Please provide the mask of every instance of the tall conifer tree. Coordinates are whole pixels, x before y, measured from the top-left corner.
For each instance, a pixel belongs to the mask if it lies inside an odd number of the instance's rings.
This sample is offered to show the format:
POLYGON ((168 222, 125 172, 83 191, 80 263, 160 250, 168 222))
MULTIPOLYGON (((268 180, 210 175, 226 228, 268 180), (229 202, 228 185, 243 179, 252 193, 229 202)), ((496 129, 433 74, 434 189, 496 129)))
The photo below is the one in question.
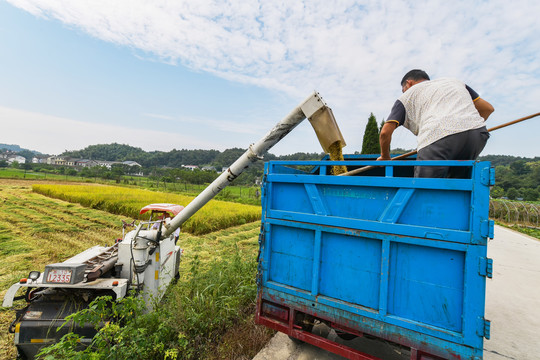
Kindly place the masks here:
POLYGON ((361 154, 380 154, 379 134, 379 130, 377 122, 375 116, 371 113, 366 126, 364 134, 361 154))

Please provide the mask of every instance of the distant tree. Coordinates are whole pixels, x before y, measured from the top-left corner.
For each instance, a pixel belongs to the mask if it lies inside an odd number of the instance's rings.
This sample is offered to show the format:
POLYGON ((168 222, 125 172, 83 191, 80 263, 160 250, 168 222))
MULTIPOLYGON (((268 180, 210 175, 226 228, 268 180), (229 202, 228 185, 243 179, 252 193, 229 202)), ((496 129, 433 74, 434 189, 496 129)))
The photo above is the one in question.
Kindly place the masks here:
POLYGON ((8 167, 8 164, 6 160, 0 160, 0 168, 4 168, 8 167))
POLYGON ((525 160, 519 160, 510 164, 510 169, 517 175, 522 175, 526 174, 531 171, 530 166, 528 166, 525 160))
POLYGON ((379 135, 379 131, 376 120, 375 116, 371 113, 366 126, 364 134, 361 154, 379 154, 380 152, 379 135))
POLYGON ((536 184, 540 184, 540 166, 535 166, 533 170, 531 171, 530 176, 532 184, 531 184, 532 186, 530 187, 534 187, 538 185, 536 184))
POLYGON ((25 149, 17 153, 18 155, 22 156, 26 159, 26 163, 31 163, 33 158, 35 155, 33 152, 25 149))
POLYGON ((246 151, 246 149, 235 148, 231 148, 224 151, 215 157, 214 162, 213 160, 213 165, 219 168, 224 167, 228 167, 246 151))
POLYGON ((407 149, 399 148, 395 148, 390 150, 390 154, 401 154, 408 153, 414 151, 414 149, 407 149))
POLYGON ((20 168, 21 166, 25 171, 25 175, 27 170, 32 170, 32 164, 28 162, 26 162, 22 164, 21 164, 20 168))
POLYGON ((538 200, 539 196, 539 194, 537 190, 536 189, 526 188, 523 192, 523 196, 524 200, 529 201, 534 201, 538 200))
POLYGON ((111 168, 111 172, 114 178, 117 179, 124 175, 126 173, 126 169, 127 165, 121 164, 112 164, 111 168))
POLYGON ((512 187, 507 191, 507 197, 512 200, 515 200, 518 196, 518 190, 516 188, 512 187))
POLYGON ((12 168, 17 169, 19 168, 19 162, 15 161, 14 160, 11 164, 11 166, 12 168))
POLYGON ((491 190, 490 194, 492 198, 499 198, 503 196, 504 196, 504 189, 498 186, 494 186, 491 190))

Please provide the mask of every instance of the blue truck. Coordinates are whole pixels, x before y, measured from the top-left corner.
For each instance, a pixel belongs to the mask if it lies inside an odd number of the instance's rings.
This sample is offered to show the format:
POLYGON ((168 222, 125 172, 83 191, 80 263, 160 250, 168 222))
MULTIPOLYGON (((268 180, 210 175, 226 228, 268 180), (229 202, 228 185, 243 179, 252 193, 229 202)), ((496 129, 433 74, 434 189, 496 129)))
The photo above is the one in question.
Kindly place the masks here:
POLYGON ((352 176, 331 176, 332 165, 345 165, 351 170, 374 164, 374 158, 356 155, 345 155, 345 161, 269 161, 265 165, 262 193, 262 219, 257 281, 258 291, 256 322, 287 334, 292 338, 309 343, 351 359, 378 359, 373 355, 311 332, 314 324, 324 323, 344 339, 363 336, 393 343, 407 349, 411 359, 483 359, 483 338, 489 339, 490 322, 484 318, 486 279, 492 276, 492 260, 487 257, 487 242, 493 235, 493 221, 488 219, 490 186, 494 185, 494 171, 489 162, 459 161, 422 161, 408 160, 380 161, 375 169, 352 176), (469 167, 471 176, 463 179, 413 178, 413 167, 436 165, 469 167))

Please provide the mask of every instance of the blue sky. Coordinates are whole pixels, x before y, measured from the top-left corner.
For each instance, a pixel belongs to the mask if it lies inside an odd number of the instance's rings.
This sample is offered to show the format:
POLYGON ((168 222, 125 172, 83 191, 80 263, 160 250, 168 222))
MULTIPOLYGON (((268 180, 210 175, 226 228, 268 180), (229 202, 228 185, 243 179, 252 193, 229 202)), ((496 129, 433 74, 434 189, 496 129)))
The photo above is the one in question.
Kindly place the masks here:
MULTIPOLYGON (((540 3, 532 0, 504 1, 292 1, 148 1, 0 0, 0 143, 15 144, 45 153, 58 154, 65 150, 81 149, 89 145, 117 142, 151 150, 245 148, 260 138, 314 90, 318 90, 332 108, 347 143, 344 153, 360 151, 364 129, 371 111, 380 121, 387 116, 394 101, 401 94, 400 79, 410 68, 423 68, 434 78, 448 76, 461 78, 497 109, 487 123, 490 127, 540 111, 540 25, 537 19, 540 3)), ((530 157, 539 155, 540 117, 493 133, 483 154, 505 154, 530 157)), ((276 154, 322 151, 310 126, 306 120, 271 151, 276 154)), ((416 139, 405 129, 397 129, 391 147, 416 148, 416 139)))

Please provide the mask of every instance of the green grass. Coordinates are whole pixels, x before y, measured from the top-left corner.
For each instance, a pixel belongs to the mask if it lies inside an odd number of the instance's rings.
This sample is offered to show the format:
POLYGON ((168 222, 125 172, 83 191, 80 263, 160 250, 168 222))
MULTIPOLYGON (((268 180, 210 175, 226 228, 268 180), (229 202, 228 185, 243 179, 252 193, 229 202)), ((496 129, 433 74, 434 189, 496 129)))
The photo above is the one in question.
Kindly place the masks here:
POLYGON ((510 225, 503 223, 498 222, 496 223, 500 225, 522 233, 540 240, 540 230, 539 228, 535 228, 517 225, 510 225))
POLYGON ((62 181, 85 181, 86 179, 81 177, 64 175, 47 173, 40 172, 26 171, 22 169, 4 168, 0 168, 0 178, 9 179, 39 180, 62 181))

